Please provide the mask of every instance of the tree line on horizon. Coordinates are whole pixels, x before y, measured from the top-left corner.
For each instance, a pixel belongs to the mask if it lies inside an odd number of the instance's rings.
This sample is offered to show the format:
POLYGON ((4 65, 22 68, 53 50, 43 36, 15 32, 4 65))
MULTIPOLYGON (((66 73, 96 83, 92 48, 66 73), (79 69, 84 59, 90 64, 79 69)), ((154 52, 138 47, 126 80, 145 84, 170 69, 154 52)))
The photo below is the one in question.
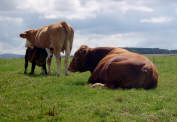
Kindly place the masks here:
POLYGON ((134 48, 127 47, 123 48, 126 49, 132 52, 143 54, 177 54, 177 50, 170 50, 166 49, 154 48, 134 48))
MULTIPOLYGON (((170 50, 166 49, 154 48, 138 48, 132 47, 134 48, 128 47, 123 48, 126 49, 132 52, 138 53, 141 54, 177 54, 177 50, 170 50)), ((23 58, 24 56, 25 55, 11 54, 0 54, 0 58, 23 58)), ((62 57, 64 56, 63 54, 62 57)), ((73 56, 72 54, 71 56, 73 56)))

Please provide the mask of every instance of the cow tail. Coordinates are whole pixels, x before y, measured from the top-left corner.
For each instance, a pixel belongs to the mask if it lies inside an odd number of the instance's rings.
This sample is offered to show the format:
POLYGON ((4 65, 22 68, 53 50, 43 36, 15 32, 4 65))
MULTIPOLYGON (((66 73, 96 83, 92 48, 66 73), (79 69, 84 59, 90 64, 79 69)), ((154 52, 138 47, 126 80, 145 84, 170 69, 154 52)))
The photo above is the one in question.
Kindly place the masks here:
POLYGON ((63 26, 67 33, 70 31, 70 27, 69 26, 65 21, 61 21, 61 25, 63 26))
POLYGON ((74 32, 73 28, 64 21, 61 22, 61 23, 64 28, 66 32, 65 45, 65 49, 68 48, 69 48, 71 52, 73 41, 74 36, 74 32))
POLYGON ((150 89, 158 87, 157 86, 158 75, 156 69, 155 70, 152 66, 152 69, 148 70, 146 77, 145 85, 144 86, 145 89, 150 89))
POLYGON ((153 65, 154 66, 153 69, 152 76, 153 74, 152 79, 151 87, 153 88, 156 88, 157 87, 158 79, 158 74, 155 66, 153 65))
POLYGON ((70 28, 68 24, 64 21, 61 21, 61 25, 62 25, 65 31, 65 36, 66 34, 64 44, 62 49, 63 53, 65 49, 65 52, 68 47, 66 46, 69 46, 69 41, 68 43, 69 39, 68 38, 70 33, 68 32, 70 32, 70 28))

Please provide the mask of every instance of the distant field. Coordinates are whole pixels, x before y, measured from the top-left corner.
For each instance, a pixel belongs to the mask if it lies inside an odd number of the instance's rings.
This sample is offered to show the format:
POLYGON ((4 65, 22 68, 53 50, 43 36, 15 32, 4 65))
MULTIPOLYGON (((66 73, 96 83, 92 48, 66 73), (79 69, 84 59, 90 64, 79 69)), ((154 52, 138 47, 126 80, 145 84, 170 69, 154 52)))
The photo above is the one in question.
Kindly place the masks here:
POLYGON ((146 56, 150 56, 148 57, 153 56, 177 56, 177 54, 143 54, 146 56))
MULTIPOLYGON (((24 59, 0 59, 0 122, 7 121, 23 121, 21 122, 30 121, 38 122, 41 121, 56 121, 77 122, 81 121, 92 122, 100 122, 132 121, 137 121, 141 122, 146 121, 160 121, 169 122, 167 121, 176 122, 177 120, 177 56, 150 56, 149 58, 155 63, 158 69, 159 75, 159 79, 158 88, 151 90, 138 89, 125 90, 119 89, 115 90, 96 88, 90 88, 87 82, 90 74, 89 72, 81 73, 71 73, 67 77, 63 74, 59 77, 55 77, 56 67, 55 60, 53 60, 52 69, 53 76, 46 76, 40 75, 40 68, 36 67, 35 74, 34 76, 31 76, 23 74, 24 70, 24 59)), ((28 72, 31 70, 31 66, 28 67, 28 72)))

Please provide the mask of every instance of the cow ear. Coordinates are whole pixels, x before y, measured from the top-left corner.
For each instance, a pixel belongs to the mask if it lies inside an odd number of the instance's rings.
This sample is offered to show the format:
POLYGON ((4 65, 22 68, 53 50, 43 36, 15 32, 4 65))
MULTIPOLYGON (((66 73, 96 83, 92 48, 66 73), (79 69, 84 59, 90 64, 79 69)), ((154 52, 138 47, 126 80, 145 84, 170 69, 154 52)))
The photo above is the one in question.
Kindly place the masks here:
POLYGON ((27 34, 26 33, 22 33, 18 35, 22 38, 27 38, 27 34))
POLYGON ((88 49, 88 46, 86 45, 81 45, 80 49, 81 48, 88 49))
POLYGON ((88 46, 84 45, 82 45, 80 49, 80 53, 81 55, 85 55, 86 54, 88 50, 88 46))

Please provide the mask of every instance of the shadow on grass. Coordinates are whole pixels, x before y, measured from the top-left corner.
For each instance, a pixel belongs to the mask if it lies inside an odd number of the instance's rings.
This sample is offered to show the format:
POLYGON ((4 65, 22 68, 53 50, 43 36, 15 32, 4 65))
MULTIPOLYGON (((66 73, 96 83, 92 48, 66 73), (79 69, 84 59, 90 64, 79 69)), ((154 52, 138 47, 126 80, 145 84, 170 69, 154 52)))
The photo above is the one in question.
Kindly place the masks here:
POLYGON ((41 74, 37 74, 33 73, 35 74, 25 73, 27 74, 23 73, 22 74, 21 72, 17 74, 24 75, 32 77, 42 77, 40 76, 44 77, 51 76, 49 75, 41 74))
POLYGON ((73 85, 82 86, 88 85, 87 81, 83 82, 74 82, 73 85))

